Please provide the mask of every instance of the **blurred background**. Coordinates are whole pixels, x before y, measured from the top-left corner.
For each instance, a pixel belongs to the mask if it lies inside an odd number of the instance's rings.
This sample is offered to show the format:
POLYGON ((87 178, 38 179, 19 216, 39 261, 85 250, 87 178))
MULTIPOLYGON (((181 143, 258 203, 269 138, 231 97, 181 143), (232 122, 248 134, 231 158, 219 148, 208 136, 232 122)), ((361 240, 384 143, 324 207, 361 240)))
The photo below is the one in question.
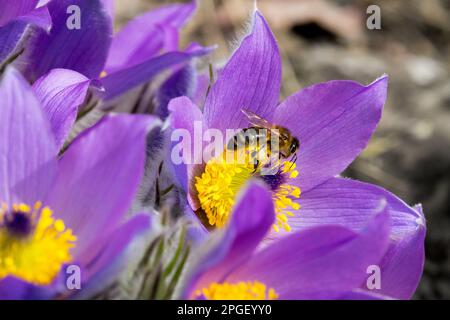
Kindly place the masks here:
MULTIPOLYGON (((367 149, 346 171, 344 175, 380 185, 398 195, 410 204, 422 203, 427 220, 426 259, 424 275, 414 298, 421 299, 450 299, 450 0, 386 0, 382 1, 350 0, 258 0, 258 6, 270 24, 278 41, 283 61, 283 79, 282 96, 287 96, 310 84, 336 79, 351 79, 367 84, 386 72, 390 77, 389 96, 381 123, 367 149), (374 4, 381 8, 381 30, 370 30, 366 27, 367 7, 374 4)), ((215 63, 225 62, 235 45, 248 27, 248 20, 253 7, 253 0, 201 0, 196 14, 183 33, 182 42, 197 41, 205 45, 218 44, 218 48, 210 59, 215 63)), ((116 25, 120 26, 134 16, 162 4, 186 1, 154 0, 116 0, 116 25)))

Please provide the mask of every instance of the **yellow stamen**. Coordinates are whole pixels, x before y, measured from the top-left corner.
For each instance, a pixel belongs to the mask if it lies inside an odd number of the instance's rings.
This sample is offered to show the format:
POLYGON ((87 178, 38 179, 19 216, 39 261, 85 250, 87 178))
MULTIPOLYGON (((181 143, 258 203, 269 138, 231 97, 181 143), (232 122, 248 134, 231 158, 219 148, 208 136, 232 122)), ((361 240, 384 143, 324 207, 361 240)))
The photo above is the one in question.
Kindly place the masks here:
POLYGON ((47 207, 42 207, 42 202, 36 202, 33 207, 23 204, 16 204, 12 205, 13 212, 8 213, 8 207, 4 203, 0 210, 0 280, 8 276, 13 276, 37 285, 48 285, 54 280, 63 265, 72 261, 72 257, 70 251, 75 245, 76 238, 73 234, 71 229, 67 229, 63 221, 54 219, 52 211, 47 207), (26 214, 32 226, 29 234, 19 235, 15 234, 8 229, 7 221, 12 221, 17 214, 26 214))
POLYGON ((278 294, 276 292, 273 288, 267 288, 266 285, 258 281, 249 281, 245 282, 231 283, 226 282, 222 283, 213 283, 208 287, 197 291, 196 294, 197 297, 203 295, 206 299, 211 300, 274 300, 278 298, 278 294))
POLYGON ((198 198, 211 226, 223 227, 226 223, 231 209, 234 204, 236 196, 240 189, 252 176, 254 169, 254 165, 248 161, 238 161, 240 155, 235 153, 235 151, 230 151, 226 150, 222 155, 209 161, 201 177, 196 177, 196 181, 195 185, 198 192, 198 198))
MULTIPOLYGON (((220 156, 212 159, 205 165, 205 170, 201 176, 196 178, 195 186, 197 190, 200 204, 211 226, 223 227, 227 222, 236 198, 237 194, 250 178, 260 176, 261 172, 261 165, 255 170, 253 158, 244 156, 250 153, 248 150, 225 150, 220 156), (246 158, 246 162, 241 160, 246 158)), ((292 200, 300 198, 300 188, 291 185, 286 182, 280 185, 273 191, 273 195, 276 217, 276 221, 273 227, 275 231, 284 230, 288 232, 291 228, 288 222, 288 217, 294 216, 289 210, 296 211, 300 209, 300 205, 292 200)), ((296 169, 296 164, 286 160, 284 163, 280 164, 281 174, 287 179, 292 179, 298 176, 298 172, 296 169)))
MULTIPOLYGON (((300 205, 292 200, 300 198, 300 188, 296 186, 293 186, 287 183, 284 183, 279 187, 277 191, 273 193, 273 198, 275 205, 276 221, 273 227, 276 232, 280 232, 280 228, 288 232, 292 229, 288 222, 288 216, 290 217, 295 216, 288 209, 292 209, 296 211, 300 209, 300 205)), ((298 176, 298 172, 296 169, 296 164, 288 161, 283 163, 282 173, 289 174, 289 178, 294 178, 298 176)))

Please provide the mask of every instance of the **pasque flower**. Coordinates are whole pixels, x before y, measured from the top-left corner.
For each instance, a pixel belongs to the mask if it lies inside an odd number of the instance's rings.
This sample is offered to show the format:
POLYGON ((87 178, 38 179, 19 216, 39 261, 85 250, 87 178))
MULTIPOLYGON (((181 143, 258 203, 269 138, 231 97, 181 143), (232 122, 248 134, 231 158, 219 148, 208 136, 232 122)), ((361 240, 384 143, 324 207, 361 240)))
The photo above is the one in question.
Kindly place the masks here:
POLYGON ((8 67, 0 84, 0 299, 34 299, 62 297, 75 292, 68 291, 65 285, 66 265, 77 265, 81 270, 81 294, 100 284, 96 279, 104 278, 106 270, 111 272, 132 239, 141 232, 148 229, 150 222, 147 215, 139 214, 125 221, 124 216, 130 205, 142 176, 145 159, 145 145, 147 130, 157 122, 152 116, 109 115, 76 138, 62 156, 58 158, 58 148, 53 129, 60 127, 48 121, 58 121, 58 109, 53 110, 53 117, 48 118, 45 114, 43 104, 51 105, 53 90, 66 81, 53 75, 43 81, 33 90, 17 70, 8 67))
POLYGON ((369 299, 390 298, 358 289, 366 285, 368 274, 366 273, 368 266, 378 264, 383 258, 389 244, 389 215, 383 201, 362 230, 355 232, 345 227, 336 225, 318 226, 295 232, 260 250, 260 244, 274 221, 274 208, 269 190, 261 183, 252 182, 245 188, 223 233, 219 234, 214 244, 208 246, 208 250, 201 257, 191 271, 183 291, 184 298, 217 300, 224 299, 262 300, 285 299, 369 299))
MULTIPOLYGON (((195 2, 165 6, 143 14, 132 20, 113 36, 113 8, 111 0, 59 0, 49 2, 45 7, 51 18, 52 26, 50 31, 35 29, 31 32, 30 38, 24 46, 24 50, 16 64, 31 82, 46 74, 51 70, 57 68, 71 69, 80 73, 92 80, 97 78, 105 89, 101 96, 104 100, 110 100, 137 86, 148 82, 161 72, 175 66, 185 63, 194 57, 208 53, 210 49, 201 47, 194 43, 182 51, 178 49, 178 31, 188 20, 196 8, 195 2), (70 13, 69 8, 79 7, 79 25, 69 26, 70 13)), ((6 47, 12 47, 10 43, 12 37, 5 33, 0 42, 6 47)), ((0 2, 0 10, 8 10, 10 3, 0 2)), ((30 7, 34 0, 23 0, 19 2, 30 7)))
MULTIPOLYGON (((388 250, 381 264, 384 285, 378 293, 398 298, 409 298, 414 292, 422 273, 424 256, 425 221, 420 206, 412 208, 387 191, 373 185, 337 177, 354 159, 366 145, 379 122, 387 94, 387 76, 383 76, 367 86, 351 81, 331 81, 306 87, 279 104, 279 97, 281 78, 281 63, 278 48, 272 32, 260 12, 256 11, 253 20, 253 30, 246 36, 223 69, 211 89, 202 108, 197 107, 188 97, 180 97, 172 100, 169 105, 172 127, 187 129, 194 138, 194 121, 202 122, 203 129, 220 129, 225 137, 225 130, 247 128, 251 126, 241 109, 251 111, 270 122, 288 129, 300 142, 296 163, 284 162, 277 174, 261 176, 252 163, 237 164, 223 162, 220 156, 200 165, 186 164, 176 166, 175 171, 188 196, 191 207, 207 228, 226 226, 236 201, 236 196, 249 180, 255 178, 261 180, 270 188, 276 217, 273 230, 266 236, 266 240, 277 240, 286 236, 291 232, 313 226, 328 224, 341 225, 358 232, 372 220, 374 211, 381 199, 385 199, 391 218, 390 241, 388 250)), ((193 154, 194 159, 202 158, 202 154, 193 154)), ((193 140, 191 150, 196 150, 193 140)))
POLYGON ((2 10, 0 14, 0 27, 4 26, 11 22, 19 20, 28 21, 41 22, 45 21, 48 22, 49 20, 48 11, 46 6, 39 6, 39 0, 18 0, 13 2, 5 0, 1 0, 2 10))
POLYGON ((39 0, 19 0, 15 1, 1 0, 0 5, 0 65, 8 58, 16 53, 20 46, 21 41, 24 37, 28 25, 31 25, 48 31, 51 25, 51 18, 48 9, 45 5, 39 5, 39 0))

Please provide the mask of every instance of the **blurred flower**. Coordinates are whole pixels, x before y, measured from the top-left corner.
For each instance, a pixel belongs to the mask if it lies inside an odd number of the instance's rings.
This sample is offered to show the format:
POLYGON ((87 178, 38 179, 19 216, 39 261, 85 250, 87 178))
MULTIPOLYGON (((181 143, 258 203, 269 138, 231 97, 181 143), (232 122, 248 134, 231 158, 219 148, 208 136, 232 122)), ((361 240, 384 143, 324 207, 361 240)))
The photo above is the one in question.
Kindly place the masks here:
POLYGON ((14 1, 0 0, 0 65, 7 59, 17 54, 22 39, 23 39, 28 25, 33 25, 48 31, 51 26, 51 18, 47 6, 39 4, 39 0, 20 0, 14 1))
MULTIPOLYGON (((178 50, 178 31, 188 20, 196 8, 195 1, 190 3, 169 5, 143 14, 132 20, 113 36, 113 28, 112 23, 113 17, 112 2, 108 0, 59 0, 48 3, 46 7, 51 15, 52 27, 50 33, 40 30, 33 30, 32 34, 26 45, 26 49, 16 63, 31 82, 44 75, 53 69, 60 68, 70 69, 79 72, 91 80, 96 79, 98 85, 104 87, 104 92, 99 95, 106 101, 117 97, 131 89, 148 82, 161 72, 170 68, 187 62, 192 58, 206 54, 211 49, 201 47, 193 42, 183 51, 178 50), (80 27, 74 29, 67 26, 68 14, 66 9, 70 6, 78 6, 80 10, 80 27)), ((0 43, 6 43, 11 39, 5 34, 0 43)), ((9 8, 9 4, 2 4, 0 9, 9 8)), ((35 2, 30 0, 21 2, 28 3, 35 2)))
MULTIPOLYGON (((0 299, 38 299, 62 297, 72 294, 83 294, 87 289, 92 290, 108 277, 106 273, 116 271, 114 267, 132 239, 143 231, 148 230, 150 221, 147 215, 139 214, 124 222, 124 217, 131 203, 142 176, 145 158, 145 141, 148 128, 157 124, 151 116, 109 115, 76 138, 61 158, 56 157, 58 150, 50 124, 44 114, 39 101, 28 84, 16 70, 8 67, 0 84, 0 95, 2 99, 0 120, 0 299), (66 267, 74 264, 81 269, 81 291, 69 291, 66 287, 66 267)), ((47 79, 46 85, 38 85, 41 94, 47 89, 54 88, 58 85, 47 79)), ((58 81, 58 77, 53 77, 53 81, 58 81)), ((57 116, 50 119, 58 121, 57 116)))
POLYGON ((50 72, 36 80, 32 87, 35 94, 39 101, 44 113, 50 122, 51 128, 54 135, 58 153, 66 140, 77 118, 79 108, 83 103, 87 95, 89 86, 92 82, 80 73, 71 70, 63 69, 53 69, 50 72))
MULTIPOLYGON (((180 97, 172 100, 169 105, 173 127, 187 129, 194 138, 194 121, 201 121, 204 131, 210 128, 219 129, 224 135, 227 129, 249 128, 249 121, 241 111, 245 108, 275 124, 287 128, 300 142, 297 161, 293 164, 286 161, 275 175, 261 176, 252 163, 238 165, 220 162, 221 156, 200 165, 184 164, 175 167, 180 183, 186 189, 191 207, 207 228, 219 227, 227 224, 238 193, 250 178, 255 178, 264 181, 271 190, 276 216, 273 230, 267 235, 266 240, 272 240, 286 236, 286 232, 300 230, 312 226, 328 224, 342 225, 359 233, 373 217, 373 213, 382 199, 386 199, 391 221, 390 245, 381 266, 385 285, 377 292, 397 298, 410 298, 416 288, 423 270, 424 252, 425 220, 420 207, 412 208, 390 193, 376 186, 337 177, 354 159, 367 144, 380 119, 387 92, 387 76, 383 76, 367 86, 351 81, 331 81, 310 86, 289 97, 278 106, 281 78, 281 60, 276 42, 270 29, 262 15, 255 11, 252 32, 243 39, 240 45, 218 76, 207 97, 202 112, 188 97, 180 97)), ((194 159, 201 159, 203 154, 194 154, 194 159)), ((197 151, 192 138, 191 150, 197 151)))
POLYGON ((389 214, 381 202, 378 210, 374 210, 374 216, 362 230, 357 233, 347 228, 335 225, 318 226, 293 233, 279 241, 264 248, 259 248, 261 242, 274 221, 274 209, 271 199, 271 195, 266 186, 259 183, 251 183, 245 191, 235 208, 229 223, 214 245, 209 248, 192 270, 184 290, 184 298, 217 300, 221 299, 256 300, 291 299, 348 299, 355 298, 362 299, 389 298, 367 292, 362 292, 359 288, 366 284, 367 274, 367 267, 380 262, 389 245, 389 214))

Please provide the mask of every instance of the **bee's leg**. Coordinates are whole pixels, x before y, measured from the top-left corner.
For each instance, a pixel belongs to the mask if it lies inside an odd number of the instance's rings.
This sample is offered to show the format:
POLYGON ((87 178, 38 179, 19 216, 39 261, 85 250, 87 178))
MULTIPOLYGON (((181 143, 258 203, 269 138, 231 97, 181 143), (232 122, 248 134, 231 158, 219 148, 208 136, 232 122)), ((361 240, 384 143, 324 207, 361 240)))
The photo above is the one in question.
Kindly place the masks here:
POLYGON ((290 160, 291 164, 291 165, 289 169, 291 169, 294 164, 296 163, 297 159, 297 155, 298 154, 294 153, 290 160))
POLYGON ((257 158, 254 164, 254 171, 251 173, 255 173, 256 172, 258 168, 260 163, 258 159, 257 158))

